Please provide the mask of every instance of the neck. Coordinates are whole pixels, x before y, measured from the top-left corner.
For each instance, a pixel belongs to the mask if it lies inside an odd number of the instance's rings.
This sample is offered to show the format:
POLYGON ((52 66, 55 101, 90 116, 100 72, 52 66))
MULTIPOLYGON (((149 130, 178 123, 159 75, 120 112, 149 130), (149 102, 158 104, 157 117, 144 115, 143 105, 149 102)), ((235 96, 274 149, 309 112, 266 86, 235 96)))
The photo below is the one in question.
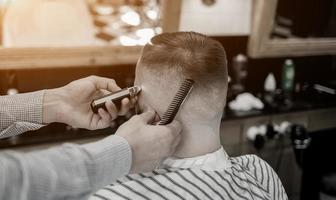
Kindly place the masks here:
POLYGON ((199 123, 195 122, 191 123, 183 123, 182 132, 182 138, 180 143, 175 152, 174 157, 183 158, 187 158, 199 156, 217 151, 220 147, 219 126, 220 122, 216 122, 206 123, 203 122, 199 123))

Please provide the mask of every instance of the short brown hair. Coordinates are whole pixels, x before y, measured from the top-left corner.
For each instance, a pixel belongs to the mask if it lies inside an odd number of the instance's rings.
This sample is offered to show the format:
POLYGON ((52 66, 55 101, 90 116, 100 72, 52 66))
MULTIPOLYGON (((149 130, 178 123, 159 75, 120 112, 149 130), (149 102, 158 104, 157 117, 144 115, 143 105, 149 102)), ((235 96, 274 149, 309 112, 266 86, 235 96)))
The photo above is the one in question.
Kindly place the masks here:
POLYGON ((139 62, 148 69, 153 70, 159 70, 165 67, 172 70, 177 69, 182 72, 185 77, 193 79, 197 83, 203 85, 209 82, 218 81, 227 83, 227 63, 225 51, 222 45, 217 41, 199 33, 193 32, 176 32, 172 33, 164 33, 156 36, 151 39, 151 42, 143 47, 142 56, 139 62))
POLYGON ((208 112, 222 112, 226 100, 227 84, 228 80, 226 55, 223 46, 217 41, 199 33, 191 32, 176 32, 174 33, 163 33, 152 38, 150 43, 143 48, 142 55, 138 62, 136 72, 137 70, 137 77, 143 73, 150 73, 152 77, 156 77, 156 84, 168 88, 170 83, 165 83, 166 79, 163 77, 173 76, 177 83, 182 81, 187 78, 193 79, 195 81, 194 88, 188 101, 197 101, 197 105, 198 105, 208 112))

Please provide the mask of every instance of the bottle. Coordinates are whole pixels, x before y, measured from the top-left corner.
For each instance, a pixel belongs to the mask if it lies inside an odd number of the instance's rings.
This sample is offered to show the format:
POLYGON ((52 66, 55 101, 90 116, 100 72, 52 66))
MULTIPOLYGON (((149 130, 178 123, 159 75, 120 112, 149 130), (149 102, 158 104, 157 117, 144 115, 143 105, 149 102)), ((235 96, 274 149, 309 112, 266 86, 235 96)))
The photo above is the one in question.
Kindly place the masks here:
POLYGON ((7 72, 5 77, 7 80, 7 95, 11 95, 18 94, 19 92, 17 88, 18 88, 18 80, 17 76, 14 71, 10 71, 8 72, 7 72))
POLYGON ((264 90, 267 92, 275 92, 276 88, 276 81, 273 73, 269 73, 265 80, 264 85, 264 90))
POLYGON ((292 92, 294 87, 295 67, 295 66, 292 60, 290 59, 286 59, 288 60, 285 60, 282 70, 282 89, 285 94, 289 94, 289 96, 292 92))
POLYGON ((237 94, 241 93, 245 91, 245 81, 247 77, 247 71, 248 57, 243 54, 238 54, 237 56, 233 57, 232 68, 232 87, 233 93, 237 94))

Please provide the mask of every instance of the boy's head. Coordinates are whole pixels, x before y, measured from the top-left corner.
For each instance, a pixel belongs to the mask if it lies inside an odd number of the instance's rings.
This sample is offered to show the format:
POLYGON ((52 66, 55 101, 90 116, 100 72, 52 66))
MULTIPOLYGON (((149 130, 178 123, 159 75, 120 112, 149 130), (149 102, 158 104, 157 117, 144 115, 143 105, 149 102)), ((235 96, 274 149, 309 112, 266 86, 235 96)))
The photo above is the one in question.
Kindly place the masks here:
POLYGON ((192 91, 176 117, 183 123, 189 121, 195 122, 202 121, 217 120, 221 118, 226 99, 228 74, 227 76, 227 62, 224 48, 220 43, 201 34, 193 32, 177 32, 175 33, 165 33, 155 36, 151 40, 143 49, 142 54, 137 64, 135 84, 140 85, 143 89, 139 98, 139 102, 140 108, 145 110, 149 107, 157 111, 160 117, 164 113, 184 79, 193 79, 195 83, 192 91))

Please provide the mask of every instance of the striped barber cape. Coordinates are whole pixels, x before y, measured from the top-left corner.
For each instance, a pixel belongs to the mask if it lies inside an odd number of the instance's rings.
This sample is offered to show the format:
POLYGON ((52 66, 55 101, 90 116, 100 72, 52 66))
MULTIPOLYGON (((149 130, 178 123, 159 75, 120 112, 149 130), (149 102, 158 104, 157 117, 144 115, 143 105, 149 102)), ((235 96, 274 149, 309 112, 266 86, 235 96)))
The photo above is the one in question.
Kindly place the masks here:
POLYGON ((267 200, 271 199, 276 200, 286 200, 288 198, 280 180, 275 172, 265 161, 254 155, 248 155, 232 158, 228 157, 223 148, 213 153, 198 157, 183 159, 167 159, 163 164, 162 168, 151 172, 128 175, 101 189, 91 196, 89 200, 126 200, 130 199, 143 200, 183 200, 187 199, 194 200, 240 199, 249 200, 255 199, 267 200))

